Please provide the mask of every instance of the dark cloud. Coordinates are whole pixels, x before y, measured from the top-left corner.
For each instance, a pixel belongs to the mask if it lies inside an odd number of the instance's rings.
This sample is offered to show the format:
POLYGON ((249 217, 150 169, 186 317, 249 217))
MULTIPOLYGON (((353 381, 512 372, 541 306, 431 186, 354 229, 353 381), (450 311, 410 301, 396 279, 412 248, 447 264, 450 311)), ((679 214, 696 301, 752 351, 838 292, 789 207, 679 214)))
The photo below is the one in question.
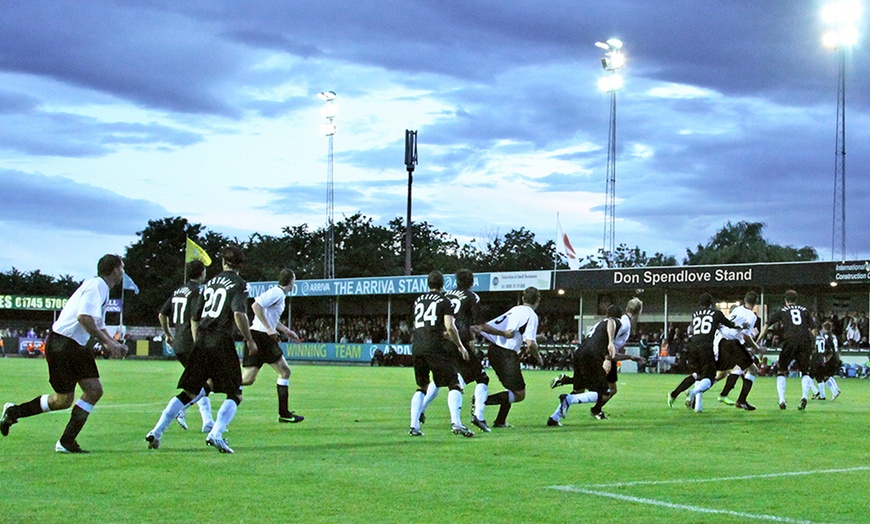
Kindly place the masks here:
POLYGON ((30 228, 81 231, 113 235, 130 235, 141 228, 151 218, 170 215, 164 208, 152 202, 124 197, 109 190, 75 182, 65 178, 48 176, 11 170, 0 169, 0 180, 3 188, 4 202, 0 209, 0 222, 17 223, 30 228))

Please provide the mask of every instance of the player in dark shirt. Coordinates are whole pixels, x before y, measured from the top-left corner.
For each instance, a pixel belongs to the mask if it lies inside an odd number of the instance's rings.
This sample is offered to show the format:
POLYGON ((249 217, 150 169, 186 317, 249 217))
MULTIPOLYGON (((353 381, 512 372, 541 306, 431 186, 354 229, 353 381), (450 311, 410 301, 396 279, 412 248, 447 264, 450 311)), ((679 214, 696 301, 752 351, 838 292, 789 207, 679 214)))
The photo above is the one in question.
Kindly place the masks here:
MULTIPOLYGON (((455 275, 457 288, 444 294, 453 305, 455 324, 461 340, 468 353, 468 360, 464 359, 455 347, 447 349, 452 356, 458 369, 461 389, 471 382, 476 382, 473 398, 472 423, 486 433, 491 431, 484 418, 484 409, 488 394, 489 377, 484 370, 479 354, 475 350, 475 332, 483 331, 495 335, 505 335, 505 333, 488 325, 480 315, 479 296, 471 290, 474 283, 474 273, 467 269, 459 269, 455 275)), ((424 399, 423 412, 437 395, 438 389, 434 383, 430 383, 424 399)), ((421 415, 421 422, 425 422, 425 418, 421 415)))
POLYGON ((608 373, 617 361, 630 359, 641 364, 647 362, 644 358, 616 352, 614 341, 619 330, 623 313, 622 308, 615 304, 608 307, 607 316, 596 325, 591 335, 584 340, 575 352, 574 361, 573 390, 571 394, 559 395, 560 405, 547 421, 547 426, 561 426, 560 420, 566 417, 569 405, 579 403, 595 403, 590 412, 595 419, 608 419, 602 409, 612 396, 608 383, 608 373))
POLYGON ((780 404, 780 409, 786 410, 786 379, 791 362, 795 361, 798 370, 802 376, 802 396, 798 410, 806 409, 808 395, 812 381, 810 374, 810 361, 814 345, 815 333, 815 323, 809 311, 804 307, 796 304, 797 293, 791 289, 785 292, 785 306, 770 315, 757 340, 762 341, 769 328, 777 324, 781 326, 782 349, 780 354, 776 381, 780 404))
POLYGON ((440 271, 432 271, 428 276, 429 292, 420 295, 414 302, 414 329, 412 350, 417 391, 412 395, 410 411, 411 413, 410 436, 423 436, 420 427, 420 415, 423 409, 424 398, 430 382, 430 372, 436 387, 448 387, 448 401, 453 433, 471 437, 475 434, 461 423, 460 414, 462 402, 462 394, 455 362, 448 352, 452 340, 463 359, 468 359, 468 353, 461 340, 455 325, 453 306, 449 299, 442 293, 444 277, 440 271))
MULTIPOLYGON (((206 266, 201 260, 193 260, 187 263, 187 274, 190 279, 187 283, 176 289, 164 304, 157 316, 164 333, 164 338, 167 344, 172 347, 178 361, 186 368, 193 348, 194 342, 192 328, 192 320, 200 295, 200 288, 206 279, 206 266)), ((211 390, 207 387, 204 395, 197 401, 202 419, 202 431, 207 433, 211 430, 214 424, 210 399, 208 395, 211 390)), ((175 419, 183 429, 187 430, 186 413, 187 406, 182 410, 175 419)))
POLYGON ((164 431, 184 406, 196 401, 210 379, 215 392, 224 393, 227 397, 219 409, 214 426, 206 437, 206 443, 224 453, 234 453, 222 436, 242 400, 241 369, 233 338, 234 330, 238 327, 247 345, 249 354, 256 354, 257 346, 251 334, 249 321, 246 312, 247 284, 238 274, 245 261, 244 253, 236 246, 227 246, 220 252, 224 271, 207 281, 193 319, 199 323, 194 335, 195 342, 188 364, 177 384, 183 391, 169 402, 155 427, 146 437, 150 449, 158 448, 164 431))
POLYGON ((714 303, 713 297, 708 293, 702 293, 699 302, 700 309, 694 312, 692 316, 692 332, 687 359, 689 368, 691 372, 668 396, 667 400, 668 406, 672 407, 677 396, 694 385, 688 396, 686 403, 687 407, 694 407, 697 412, 702 412, 702 393, 711 387, 716 375, 717 369, 713 347, 714 338, 720 324, 736 330, 740 328, 730 320, 719 310, 713 307, 714 303))
POLYGON ((833 326, 830 321, 825 321, 816 338, 816 346, 811 361, 811 375, 814 381, 818 382, 818 388, 812 387, 814 394, 812 400, 826 400, 825 387, 830 387, 832 394, 832 400, 839 396, 840 390, 834 378, 839 372, 841 365, 841 360, 839 355, 837 338, 832 334, 833 326))

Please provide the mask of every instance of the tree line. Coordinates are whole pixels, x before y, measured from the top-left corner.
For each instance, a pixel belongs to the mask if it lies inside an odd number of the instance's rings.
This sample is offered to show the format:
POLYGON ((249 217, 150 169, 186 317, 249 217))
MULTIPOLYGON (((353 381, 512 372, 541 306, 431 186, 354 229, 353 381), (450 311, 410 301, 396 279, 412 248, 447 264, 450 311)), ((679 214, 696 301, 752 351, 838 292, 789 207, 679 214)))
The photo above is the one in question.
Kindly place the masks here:
MULTIPOLYGON (((253 234, 246 239, 231 238, 179 216, 149 220, 147 227, 137 233, 138 240, 126 248, 124 255, 126 270, 141 290, 139 295, 125 294, 125 323, 132 325, 153 325, 159 309, 172 290, 183 283, 186 238, 190 238, 214 257, 228 243, 238 243, 246 252, 247 262, 242 275, 248 281, 273 281, 282 267, 294 268, 298 279, 315 279, 324 277, 325 226, 313 229, 306 224, 284 227, 280 235, 253 234)), ((514 229, 502 235, 495 233, 486 239, 461 243, 451 235, 423 221, 412 223, 412 266, 414 274, 424 274, 435 269, 446 271, 467 267, 479 272, 567 269, 567 265, 558 253, 554 240, 538 241, 534 233, 524 228, 514 229)), ((396 217, 383 227, 359 212, 334 223, 336 278, 404 275, 405 220, 396 217)), ((695 250, 687 249, 683 265, 695 265, 818 260, 818 255, 812 247, 797 248, 772 244, 763 238, 763 224, 742 221, 735 224, 729 222, 704 245, 699 244, 695 250)), ((24 272, 14 269, 0 274, 0 294, 69 296, 81 282, 67 275, 56 278, 37 271, 24 272)), ((677 266, 676 257, 657 253, 650 256, 640 248, 620 244, 613 253, 598 252, 584 258, 582 268, 677 266)), ((209 277, 221 271, 217 262, 208 268, 209 277)))

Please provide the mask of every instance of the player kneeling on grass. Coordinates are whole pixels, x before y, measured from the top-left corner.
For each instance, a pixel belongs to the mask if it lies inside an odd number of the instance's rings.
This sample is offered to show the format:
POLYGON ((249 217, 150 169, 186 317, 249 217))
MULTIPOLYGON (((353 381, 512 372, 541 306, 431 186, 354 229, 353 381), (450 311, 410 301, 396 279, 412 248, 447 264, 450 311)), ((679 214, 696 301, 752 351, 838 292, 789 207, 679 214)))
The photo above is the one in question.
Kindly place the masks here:
POLYGON ((412 396, 410 410, 411 417, 409 434, 416 437, 424 435, 420 429, 420 415, 423 409, 424 398, 430 382, 430 371, 436 387, 449 387, 448 402, 453 433, 471 437, 475 434, 462 424, 460 417, 462 402, 462 391, 460 387, 456 364, 448 352, 452 340, 463 359, 468 359, 468 353, 461 340, 455 325, 452 302, 443 295, 444 275, 439 271, 432 271, 428 276, 429 292, 420 295, 414 302, 414 329, 412 348, 416 384, 418 389, 412 396))
POLYGON ((255 316, 251 332, 257 348, 256 354, 252 354, 246 349, 243 356, 242 385, 247 386, 254 383, 263 364, 268 364, 278 373, 277 386, 278 410, 278 422, 299 423, 305 418, 288 409, 289 381, 291 370, 278 344, 278 331, 282 333, 292 342, 300 342, 297 334, 281 323, 280 318, 285 308, 285 299, 288 293, 292 291, 295 281, 295 273, 290 269, 283 269, 279 274, 278 286, 273 287, 258 296, 252 306, 255 316))

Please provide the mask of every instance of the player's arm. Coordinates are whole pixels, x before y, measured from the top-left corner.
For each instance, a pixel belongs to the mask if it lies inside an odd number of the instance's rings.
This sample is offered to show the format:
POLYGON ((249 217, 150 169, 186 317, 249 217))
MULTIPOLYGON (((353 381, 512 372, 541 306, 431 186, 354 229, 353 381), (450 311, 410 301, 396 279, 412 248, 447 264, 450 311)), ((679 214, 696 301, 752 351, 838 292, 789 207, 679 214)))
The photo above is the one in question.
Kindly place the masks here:
POLYGON ((615 336, 616 332, 616 324, 613 318, 607 318, 607 326, 606 330, 608 335, 608 354, 609 352, 608 360, 615 361, 617 356, 614 341, 615 336))
POLYGON ((284 333, 287 338, 291 342, 297 343, 301 341, 297 333, 290 329, 286 326, 279 320, 276 325, 276 329, 282 333, 284 333))
POLYGON ((483 323, 476 326, 478 332, 486 333, 494 336, 498 336, 503 337, 508 339, 513 338, 514 334, 514 330, 510 329, 506 330, 502 330, 498 329, 491 325, 487 323, 483 323))
POLYGON ((772 325, 769 323, 764 325, 756 340, 754 342, 756 348, 761 342, 765 337, 769 328, 772 325))
POLYGON ((259 321, 265 326, 267 330, 267 334, 273 337, 277 337, 277 332, 275 328, 271 327, 267 321, 265 314, 265 310, 258 302, 254 301, 252 308, 254 314, 259 321))
POLYGON ((537 361, 540 367, 543 367, 543 359, 541 353, 540 355, 538 344, 535 337, 534 339, 526 339, 525 341, 526 353, 534 357, 537 361))
POLYGON ((454 316, 445 314, 444 317, 444 326, 448 337, 456 346, 464 361, 469 359, 469 355, 461 340, 457 329, 456 329, 454 316))
POLYGON ((249 349, 249 355, 256 355, 258 350, 257 346, 251 335, 250 327, 247 315, 242 311, 234 311, 234 319, 235 323, 242 335, 249 349))
POLYGON ((126 346, 113 338, 106 330, 98 327, 97 323, 97 319, 87 314, 80 314, 76 316, 78 321, 89 334, 100 342, 102 346, 113 353, 124 353, 126 350, 126 346))
POLYGON ((158 315, 159 323, 163 330, 164 334, 164 339, 168 345, 172 346, 173 342, 173 338, 169 324, 169 319, 162 311, 158 315))

